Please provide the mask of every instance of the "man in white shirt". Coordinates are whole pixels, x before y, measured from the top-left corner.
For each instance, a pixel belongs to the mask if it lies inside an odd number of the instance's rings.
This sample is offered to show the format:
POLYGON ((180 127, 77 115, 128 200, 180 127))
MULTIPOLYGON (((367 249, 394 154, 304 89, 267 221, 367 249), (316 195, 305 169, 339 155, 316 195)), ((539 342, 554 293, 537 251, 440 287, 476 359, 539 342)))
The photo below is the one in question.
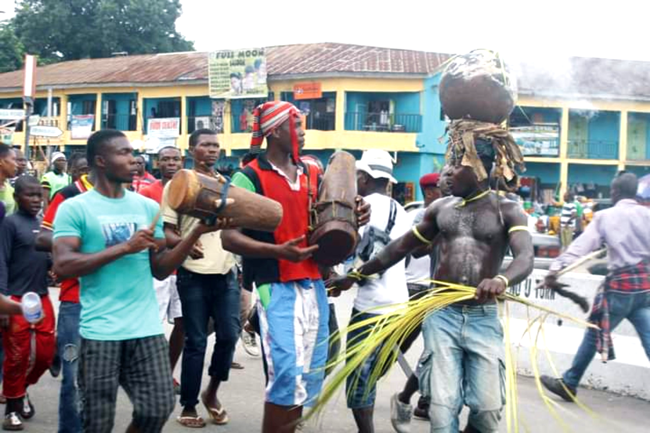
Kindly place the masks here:
MULTIPOLYGON (((410 229, 411 222, 403 207, 389 196, 387 191, 389 183, 397 183, 392 174, 393 168, 392 160, 387 151, 373 149, 364 152, 360 161, 357 161, 357 184, 358 192, 372 208, 370 223, 359 231, 363 243, 367 230, 372 230, 379 234, 376 239, 384 232, 391 240, 399 237, 410 229)), ((355 299, 350 324, 360 322, 372 316, 389 312, 392 305, 409 301, 405 273, 405 260, 402 260, 375 279, 367 281, 362 290, 359 290, 355 299)), ((363 366, 349 377, 347 384, 347 403, 353 414, 360 433, 374 432, 373 421, 374 401, 376 392, 375 385, 370 388, 370 372, 375 361, 377 352, 367 359, 363 366)), ((348 348, 358 334, 365 332, 365 327, 348 333, 348 348)), ((374 250, 381 248, 380 242, 374 242, 374 250)))

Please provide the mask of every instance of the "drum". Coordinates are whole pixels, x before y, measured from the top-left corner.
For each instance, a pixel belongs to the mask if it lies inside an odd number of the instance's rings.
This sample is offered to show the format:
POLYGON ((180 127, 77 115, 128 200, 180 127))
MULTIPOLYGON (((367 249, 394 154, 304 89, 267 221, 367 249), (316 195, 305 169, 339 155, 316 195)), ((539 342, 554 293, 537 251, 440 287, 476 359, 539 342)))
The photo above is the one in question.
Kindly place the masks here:
POLYGON ((211 219, 217 217, 232 218, 234 227, 271 232, 275 231, 282 219, 283 213, 282 207, 278 202, 263 196, 232 185, 223 176, 215 177, 205 176, 194 171, 184 169, 176 173, 170 182, 168 194, 168 202, 171 208, 181 214, 189 215, 201 219, 211 219), (226 206, 221 206, 222 198, 232 198, 235 202, 226 206))
POLYGON ((331 266, 341 263, 354 252, 358 241, 357 222, 355 210, 355 198, 357 194, 355 159, 349 152, 340 151, 333 154, 330 160, 321 183, 318 200, 311 210, 311 226, 313 230, 309 237, 309 245, 319 245, 319 249, 314 253, 313 258, 318 264, 325 266, 331 266))
POLYGON ((454 58, 443 73, 439 88, 440 100, 445 113, 451 120, 462 119, 470 119, 485 122, 500 123, 506 120, 516 105, 517 90, 515 77, 511 75, 502 59, 490 50, 476 50, 467 54, 454 58))

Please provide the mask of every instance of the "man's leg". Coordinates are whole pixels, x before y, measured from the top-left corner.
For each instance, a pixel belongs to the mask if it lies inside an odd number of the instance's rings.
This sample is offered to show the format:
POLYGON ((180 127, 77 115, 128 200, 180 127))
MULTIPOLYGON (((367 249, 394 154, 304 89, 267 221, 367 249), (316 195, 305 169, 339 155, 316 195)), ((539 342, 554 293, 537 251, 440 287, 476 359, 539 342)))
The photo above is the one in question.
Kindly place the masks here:
POLYGON ((181 397, 180 402, 183 407, 182 417, 197 417, 196 407, 201 386, 205 354, 207 343, 207 325, 209 317, 208 299, 206 295, 210 287, 203 287, 204 276, 189 272, 181 268, 178 272, 178 290, 181 301, 185 331, 185 343, 182 360, 181 383, 181 397))
POLYGON ((302 406, 280 406, 269 402, 265 402, 264 409, 264 413, 262 429, 262 433, 294 433, 296 429, 299 420, 302 416, 303 409, 302 406))
POLYGON ((215 344, 208 373, 210 377, 209 385, 202 394, 201 398, 207 409, 213 422, 219 424, 227 423, 228 417, 217 397, 218 388, 223 380, 227 382, 240 330, 240 291, 235 272, 231 271, 224 277, 213 277, 214 282, 209 289, 211 293, 209 300, 211 313, 215 326, 215 344))
POLYGON ((464 340, 466 355, 464 382, 465 394, 465 403, 470 410, 466 432, 498 433, 502 410, 505 404, 505 370, 503 332, 498 316, 496 304, 487 305, 468 308, 464 314, 466 322, 464 329, 464 340))
POLYGON ((333 370, 335 366, 331 365, 332 362, 336 361, 340 354, 341 342, 342 337, 339 331, 336 313, 335 304, 331 303, 327 305, 329 309, 328 332, 328 346, 327 363, 328 367, 326 369, 325 376, 329 375, 333 370))
POLYGON ((124 341, 123 365, 119 381, 133 404, 133 418, 128 431, 142 433, 160 433, 173 410, 175 402, 172 379, 170 375, 169 352, 168 344, 163 335, 124 341))
POLYGON ((80 343, 79 366, 78 374, 79 396, 81 403, 81 419, 84 432, 103 433, 109 433, 113 431, 117 393, 119 385, 119 379, 122 360, 122 341, 102 341, 88 340, 81 338, 80 343))
POLYGON ((3 343, 5 350, 5 356, 3 364, 3 393, 7 399, 5 411, 5 416, 9 415, 14 412, 18 414, 22 413, 23 407, 23 399, 26 393, 26 380, 29 363, 31 345, 31 341, 34 336, 30 329, 30 324, 21 316, 13 316, 9 318, 9 326, 3 330, 3 343))
POLYGON ((628 317, 628 318, 635 328, 640 338, 643 347, 649 360, 650 360, 650 293, 635 294, 635 303, 637 307, 628 317))
POLYGON ((44 316, 43 320, 32 327, 36 337, 36 352, 34 358, 34 363, 26 379, 27 386, 36 384, 41 376, 48 370, 53 361, 56 350, 55 327, 55 319, 54 310, 49 296, 43 296, 41 299, 44 316))
MULTIPOLYGON (((562 379, 564 383, 570 390, 574 394, 586 370, 596 354, 597 348, 596 349, 597 332, 591 328, 588 328, 576 355, 573 360, 571 368, 565 372, 562 379)), ((608 297, 610 324, 610 330, 613 331, 629 313, 632 300, 628 295, 617 295, 609 293, 608 297)), ((549 382, 545 380, 545 386, 549 382)))
POLYGON ((57 342, 62 361, 62 380, 60 392, 59 409, 59 433, 77 433, 81 431, 81 423, 78 406, 77 383, 78 357, 80 340, 79 327, 81 304, 63 301, 59 307, 58 326, 57 324, 58 334, 57 342))
MULTIPOLYGON (((363 365, 347 378, 346 385, 347 405, 352 411, 359 433, 374 433, 374 428, 373 417, 376 392, 376 383, 371 383, 370 378, 372 371, 375 367, 379 349, 378 347, 364 362, 363 365)), ((349 332, 348 331, 346 348, 350 348, 359 343, 364 339, 372 325, 367 325, 349 332)), ((374 315, 366 313, 361 313, 353 308, 350 321, 350 325, 372 318, 374 315)))
POLYGON ((180 297, 178 293, 177 282, 177 278, 175 274, 167 278, 170 280, 170 289, 171 293, 169 306, 167 312, 167 316, 169 320, 173 320, 174 326, 169 340, 170 350, 170 360, 172 372, 173 373, 183 350, 185 334, 183 321, 182 318, 182 307, 180 297))
POLYGON ((425 351, 419 362, 418 369, 423 394, 432 398, 429 408, 430 428, 431 433, 457 433, 459 429, 459 422, 458 418, 462 405, 462 399, 461 382, 463 375, 464 352, 460 345, 463 324, 462 307, 448 307, 427 316, 423 326, 423 334, 425 346, 425 351))

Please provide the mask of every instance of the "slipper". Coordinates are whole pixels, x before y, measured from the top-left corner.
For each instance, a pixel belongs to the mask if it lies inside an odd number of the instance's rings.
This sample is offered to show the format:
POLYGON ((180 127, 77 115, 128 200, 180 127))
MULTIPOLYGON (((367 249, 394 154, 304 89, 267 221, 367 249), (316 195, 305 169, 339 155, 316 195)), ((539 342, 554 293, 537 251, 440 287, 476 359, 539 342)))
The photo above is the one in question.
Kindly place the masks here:
POLYGON ((23 424, 17 412, 12 412, 4 416, 5 417, 2 425, 2 429, 8 431, 20 431, 24 429, 23 424))
POLYGON ((20 413, 21 417, 25 420, 28 420, 34 417, 35 413, 35 409, 34 406, 31 401, 28 394, 24 394, 26 395, 23 398, 23 408, 20 413))
POLYGON ((245 367, 241 364, 237 362, 233 361, 231 364, 231 369, 239 370, 243 370, 244 368, 245 367))
POLYGON ((227 413, 225 409, 221 405, 217 408, 213 407, 209 407, 205 400, 202 398, 202 402, 207 411, 210 418, 213 424, 220 425, 224 425, 229 422, 229 418, 227 413))
POLYGON ((175 420, 181 425, 188 428, 202 428, 206 427, 206 422, 199 416, 179 416, 175 420))

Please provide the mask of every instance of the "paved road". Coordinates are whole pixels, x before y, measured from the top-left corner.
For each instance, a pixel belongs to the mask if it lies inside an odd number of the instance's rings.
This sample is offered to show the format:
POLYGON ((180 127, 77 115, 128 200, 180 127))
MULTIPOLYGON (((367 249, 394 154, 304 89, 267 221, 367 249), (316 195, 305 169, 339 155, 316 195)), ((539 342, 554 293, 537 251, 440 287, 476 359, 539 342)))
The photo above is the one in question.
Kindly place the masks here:
MULTIPOLYGON (((582 389, 579 393, 580 399, 600 417, 594 419, 573 404, 558 401, 557 410, 572 431, 596 433, 613 432, 640 433, 649 431, 650 417, 650 402, 582 389)), ((260 359, 250 358, 239 347, 235 359, 244 365, 246 369, 232 371, 231 380, 222 386, 220 396, 231 417, 231 423, 226 426, 209 426, 204 431, 225 432, 258 432, 261 424, 263 401, 263 375, 260 359)), ((519 401, 522 430, 535 433, 559 432, 563 429, 554 419, 543 404, 531 379, 519 377, 519 401)), ((44 433, 56 432, 59 382, 47 374, 30 392, 37 411, 35 418, 27 424, 26 431, 44 433)), ((345 401, 341 394, 331 405, 320 419, 311 422, 304 428, 303 432, 356 432, 351 414, 345 407, 345 401)), ((403 385, 404 376, 397 367, 379 385, 375 419, 377 433, 393 433, 389 419, 389 396, 403 385)), ((124 431, 130 420, 131 407, 125 394, 120 391, 115 431, 124 431)), ((347 321, 351 306, 351 293, 338 300, 339 322, 347 321)), ((173 421, 180 411, 178 407, 165 428, 164 432, 190 432, 173 421)), ((422 433, 430 431, 426 422, 414 420, 411 432, 422 433)), ((422 345, 416 345, 406 357, 414 364, 422 345)), ((506 432, 505 422, 500 431, 506 432)), ((207 365, 204 383, 207 383, 207 365)), ((206 415, 202 407, 202 415, 206 415)))

